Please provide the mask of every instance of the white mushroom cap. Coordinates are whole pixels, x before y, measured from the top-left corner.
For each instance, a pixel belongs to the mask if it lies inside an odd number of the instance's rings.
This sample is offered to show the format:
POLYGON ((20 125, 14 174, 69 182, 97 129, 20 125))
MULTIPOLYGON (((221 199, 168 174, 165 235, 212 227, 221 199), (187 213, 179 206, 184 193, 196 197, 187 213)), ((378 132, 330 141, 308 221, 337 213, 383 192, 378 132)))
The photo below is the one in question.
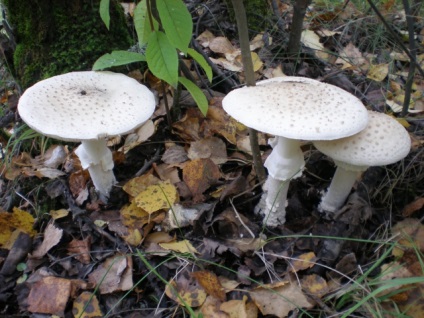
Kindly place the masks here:
POLYGON ((393 118, 385 114, 372 111, 368 111, 369 117, 369 121, 367 127, 359 133, 349 137, 331 141, 315 141, 314 144, 317 149, 333 159, 337 165, 347 170, 362 171, 366 170, 370 166, 378 166, 387 165, 398 161, 402 159, 409 153, 411 145, 410 136, 403 126, 393 118))
POLYGON ((234 118, 247 126, 262 132, 293 139, 314 140, 328 140, 350 136, 365 128, 368 121, 367 110, 359 99, 342 89, 332 85, 319 82, 315 80, 299 77, 280 77, 258 82, 256 86, 245 87, 233 90, 223 99, 223 108, 234 118))
POLYGON ((148 88, 129 77, 119 73, 86 71, 87 72, 73 72, 53 77, 39 82, 26 90, 19 101, 18 108, 21 118, 33 129, 49 137, 69 141, 77 141, 94 139, 128 133, 144 123, 153 113, 155 106, 155 99, 153 93, 148 88))

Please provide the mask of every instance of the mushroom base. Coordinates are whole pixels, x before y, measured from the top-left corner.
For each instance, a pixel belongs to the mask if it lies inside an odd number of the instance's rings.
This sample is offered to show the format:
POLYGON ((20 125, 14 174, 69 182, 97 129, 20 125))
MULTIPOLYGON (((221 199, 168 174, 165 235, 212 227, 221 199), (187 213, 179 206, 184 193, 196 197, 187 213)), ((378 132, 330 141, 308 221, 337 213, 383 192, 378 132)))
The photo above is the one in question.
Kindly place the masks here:
POLYGON ((356 171, 350 171, 338 166, 332 180, 330 185, 327 191, 323 197, 321 202, 318 207, 319 211, 325 213, 327 217, 331 217, 336 211, 342 207, 348 196, 357 178, 358 172, 356 171))
POLYGON ((264 216, 264 224, 270 227, 275 227, 284 224, 285 222, 286 211, 285 211, 287 195, 289 185, 289 181, 281 181, 269 176, 265 183, 263 188, 264 192, 259 203, 255 208, 255 212, 264 216))
POLYGON ((112 154, 106 143, 106 139, 100 139, 98 140, 92 140, 82 141, 82 143, 75 151, 81 162, 81 164, 84 169, 88 169, 91 178, 101 200, 106 203, 113 185, 117 182, 116 181, 113 171, 113 166, 114 166, 112 154))

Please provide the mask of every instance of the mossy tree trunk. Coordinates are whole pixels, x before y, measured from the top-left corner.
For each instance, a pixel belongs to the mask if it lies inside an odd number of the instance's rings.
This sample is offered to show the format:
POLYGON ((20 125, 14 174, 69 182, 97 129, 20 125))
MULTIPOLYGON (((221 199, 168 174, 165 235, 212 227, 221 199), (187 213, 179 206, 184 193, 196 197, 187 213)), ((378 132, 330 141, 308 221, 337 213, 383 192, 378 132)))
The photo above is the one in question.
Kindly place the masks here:
POLYGON ((72 71, 85 70, 90 70, 95 60, 102 55, 116 49, 128 49, 131 44, 129 33, 123 11, 119 4, 112 0, 110 8, 111 20, 109 31, 99 17, 99 0, 3 0, 6 7, 9 22, 13 29, 13 33, 17 44, 13 57, 13 72, 17 80, 24 89, 41 79, 72 71))

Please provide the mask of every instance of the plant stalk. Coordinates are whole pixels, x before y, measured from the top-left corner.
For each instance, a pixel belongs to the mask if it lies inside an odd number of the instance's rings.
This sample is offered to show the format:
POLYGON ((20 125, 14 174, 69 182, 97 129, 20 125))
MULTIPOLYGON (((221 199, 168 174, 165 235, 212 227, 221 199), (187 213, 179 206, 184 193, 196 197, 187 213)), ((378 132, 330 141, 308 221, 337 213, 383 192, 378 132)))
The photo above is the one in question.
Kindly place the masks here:
MULTIPOLYGON (((250 49, 247 20, 245 8, 242 0, 232 0, 238 30, 241 53, 245 78, 246 86, 255 86, 256 84, 250 49)), ((263 164, 259 147, 258 138, 256 130, 249 128, 249 135, 254 167, 259 181, 262 182, 266 179, 265 169, 263 164)))

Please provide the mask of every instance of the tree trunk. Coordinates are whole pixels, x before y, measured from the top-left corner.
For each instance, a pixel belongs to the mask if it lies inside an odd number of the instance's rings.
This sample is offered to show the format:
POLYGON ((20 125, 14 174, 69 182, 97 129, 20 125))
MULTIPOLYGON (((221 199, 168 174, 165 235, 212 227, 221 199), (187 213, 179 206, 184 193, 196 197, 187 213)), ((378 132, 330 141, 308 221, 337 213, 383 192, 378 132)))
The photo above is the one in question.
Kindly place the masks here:
POLYGON ((100 0, 3 0, 7 10, 7 18, 13 30, 13 34, 17 44, 13 57, 13 65, 9 65, 12 72, 23 89, 27 88, 41 79, 72 71, 85 70, 90 70, 95 60, 102 55, 116 49, 129 49, 131 41, 122 8, 117 2, 111 0, 110 10, 111 18, 110 30, 108 30, 100 18, 99 11, 100 0))

